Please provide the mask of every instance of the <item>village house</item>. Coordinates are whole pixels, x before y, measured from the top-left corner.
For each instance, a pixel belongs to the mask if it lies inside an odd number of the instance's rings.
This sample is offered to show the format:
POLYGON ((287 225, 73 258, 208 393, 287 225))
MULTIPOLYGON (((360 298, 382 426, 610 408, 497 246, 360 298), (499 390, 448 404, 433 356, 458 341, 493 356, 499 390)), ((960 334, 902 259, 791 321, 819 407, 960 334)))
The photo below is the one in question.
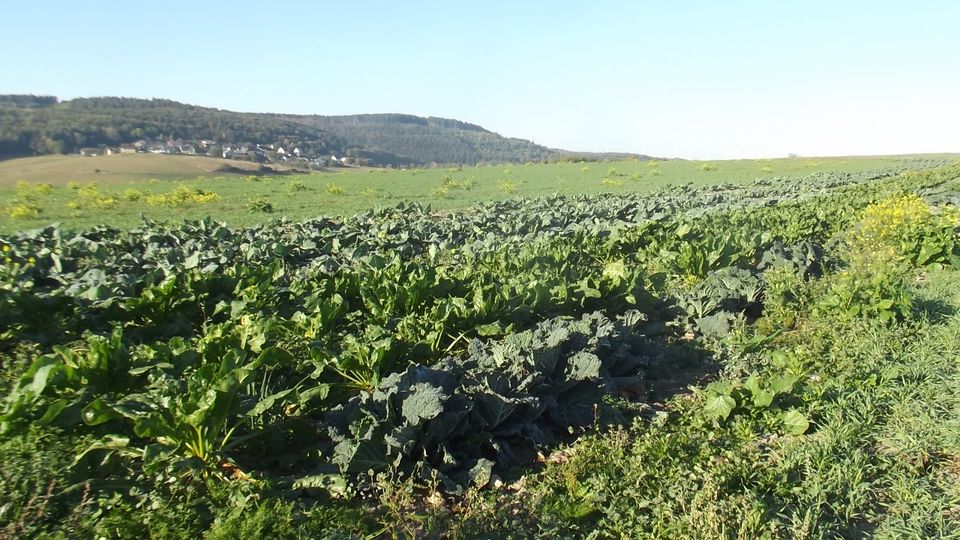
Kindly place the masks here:
POLYGON ((86 156, 142 153, 165 154, 204 155, 218 158, 242 160, 263 163, 295 160, 322 168, 329 162, 338 164, 341 160, 334 155, 327 160, 318 156, 311 156, 296 145, 291 150, 275 143, 223 142, 208 139, 196 140, 171 139, 163 141, 142 139, 132 143, 126 143, 116 147, 84 148, 77 152, 86 156))

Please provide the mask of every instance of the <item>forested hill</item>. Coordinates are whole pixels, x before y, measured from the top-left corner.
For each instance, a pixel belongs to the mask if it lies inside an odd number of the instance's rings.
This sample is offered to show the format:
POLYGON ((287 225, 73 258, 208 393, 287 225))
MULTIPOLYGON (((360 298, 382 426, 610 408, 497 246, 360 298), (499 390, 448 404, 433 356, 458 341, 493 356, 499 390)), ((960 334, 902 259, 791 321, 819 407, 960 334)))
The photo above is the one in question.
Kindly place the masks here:
POLYGON ((345 116, 290 115, 236 112, 189 105, 162 99, 150 100, 112 97, 80 98, 62 102, 50 96, 28 96, 0 95, 0 159, 19 156, 74 153, 83 148, 129 144, 141 140, 211 140, 221 144, 278 144, 296 146, 306 153, 319 156, 348 155, 373 165, 418 165, 434 163, 526 162, 552 159, 564 154, 522 139, 506 138, 475 125, 455 120, 398 114, 372 114, 345 116))
POLYGON ((363 114, 346 116, 282 116, 281 118, 327 131, 360 148, 408 157, 418 163, 428 163, 432 162, 473 164, 479 162, 521 162, 546 160, 555 156, 557 152, 523 139, 506 138, 473 124, 449 119, 398 114, 363 114))
POLYGON ((168 100, 149 100, 107 97, 103 98, 83 98, 62 102, 37 99, 32 101, 26 96, 0 96, 0 156, 7 157, 13 156, 75 153, 82 148, 102 146, 116 146, 145 139, 161 141, 170 139, 213 140, 225 143, 273 143, 288 140, 302 144, 312 151, 327 153, 343 150, 348 144, 329 133, 296 123, 262 115, 240 113, 188 105, 168 100))

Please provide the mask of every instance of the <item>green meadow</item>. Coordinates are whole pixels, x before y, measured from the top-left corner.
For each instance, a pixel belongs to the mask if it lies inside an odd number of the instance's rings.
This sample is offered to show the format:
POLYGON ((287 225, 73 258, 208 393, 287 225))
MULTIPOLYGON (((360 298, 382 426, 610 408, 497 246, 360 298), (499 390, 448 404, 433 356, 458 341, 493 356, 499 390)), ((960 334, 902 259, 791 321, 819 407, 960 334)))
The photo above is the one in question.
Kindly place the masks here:
POLYGON ((346 215, 380 206, 391 206, 404 201, 417 201, 439 209, 464 208, 481 202, 514 197, 535 197, 552 194, 583 194, 645 192, 671 185, 700 185, 752 181, 758 178, 797 177, 824 171, 863 171, 952 159, 952 155, 816 158, 794 158, 759 160, 699 161, 678 160, 489 165, 428 169, 368 169, 281 176, 200 176, 177 178, 164 175, 154 179, 146 170, 138 180, 125 176, 97 181, 90 174, 76 180, 59 174, 48 179, 35 175, 19 180, 14 172, 6 174, 0 188, 0 232, 8 233, 58 223, 71 230, 105 224, 123 228, 140 223, 141 216, 158 221, 178 221, 209 216, 233 226, 246 226, 278 219, 304 220, 320 216, 346 215))

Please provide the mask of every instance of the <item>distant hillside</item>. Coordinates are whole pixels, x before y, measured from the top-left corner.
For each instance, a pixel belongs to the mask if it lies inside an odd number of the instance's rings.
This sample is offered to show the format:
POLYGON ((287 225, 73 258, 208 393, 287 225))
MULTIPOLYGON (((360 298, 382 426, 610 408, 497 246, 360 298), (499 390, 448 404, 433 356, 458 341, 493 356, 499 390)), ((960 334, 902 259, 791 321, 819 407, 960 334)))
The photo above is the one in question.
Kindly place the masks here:
POLYGON ((150 100, 112 97, 82 98, 62 102, 51 96, 0 95, 0 159, 22 156, 76 153, 84 148, 125 145, 141 140, 208 140, 223 143, 296 146, 306 154, 321 156, 350 156, 362 164, 395 166, 460 163, 543 161, 568 158, 572 153, 547 148, 523 139, 502 137, 477 125, 451 119, 395 114, 368 114, 345 116, 292 115, 235 112, 189 105, 162 99, 150 100))
POLYGON ((555 154, 554 161, 577 162, 616 161, 637 160, 661 160, 670 158, 659 158, 642 154, 619 152, 582 152, 557 149, 552 149, 555 154))
POLYGON ((170 139, 211 140, 241 143, 272 143, 293 141, 316 153, 340 152, 350 145, 332 134, 300 124, 265 115, 247 114, 188 105, 168 100, 148 100, 124 98, 84 98, 61 102, 54 101, 46 106, 38 106, 38 100, 29 101, 20 96, 4 96, 0 100, 6 106, 0 107, 0 156, 10 157, 15 156, 75 153, 84 147, 114 146, 146 139, 163 140, 170 139), (21 107, 11 106, 17 103, 26 103, 21 107))
POLYGON ((59 99, 53 96, 16 95, 0 95, 0 109, 7 108, 41 108, 56 105, 59 99))
POLYGON ((557 152, 523 139, 506 138, 473 124, 449 119, 430 117, 426 118, 401 114, 363 114, 347 116, 281 116, 283 119, 324 130, 368 152, 379 152, 406 157, 420 164, 433 162, 474 164, 480 162, 524 162, 550 160, 557 152))

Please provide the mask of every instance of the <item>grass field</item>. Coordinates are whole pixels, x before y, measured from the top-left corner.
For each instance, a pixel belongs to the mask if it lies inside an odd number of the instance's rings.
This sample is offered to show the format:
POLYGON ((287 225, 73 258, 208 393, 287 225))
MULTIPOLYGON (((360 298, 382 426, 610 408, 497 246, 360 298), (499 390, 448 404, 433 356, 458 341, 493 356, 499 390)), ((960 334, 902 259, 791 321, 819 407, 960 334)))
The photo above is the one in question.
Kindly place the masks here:
POLYGON ((556 193, 579 194, 645 192, 668 185, 742 182, 764 177, 792 177, 826 171, 864 171, 931 159, 956 159, 949 155, 740 160, 707 162, 678 160, 537 164, 399 170, 371 169, 284 176, 225 175, 215 171, 224 164, 254 168, 253 164, 189 156, 122 155, 105 157, 52 156, 0 162, 0 232, 23 230, 58 222, 71 229, 106 223, 123 228, 138 223, 141 215, 158 221, 192 219, 210 216, 234 226, 244 226, 284 217, 295 220, 349 214, 365 209, 408 201, 428 203, 437 209, 466 207, 480 202, 513 197, 533 197, 556 193))
MULTIPOLYGON (((164 180, 194 178, 201 176, 220 175, 227 177, 258 172, 259 163, 219 159, 201 156, 145 154, 122 154, 111 156, 49 155, 0 161, 0 187, 10 187, 21 181, 36 183, 49 183, 53 185, 65 185, 72 181, 105 184, 129 183, 152 178, 164 180), (234 173, 223 173, 225 166, 240 170, 234 173)), ((290 168, 278 165, 269 165, 277 171, 284 171, 290 168)))

